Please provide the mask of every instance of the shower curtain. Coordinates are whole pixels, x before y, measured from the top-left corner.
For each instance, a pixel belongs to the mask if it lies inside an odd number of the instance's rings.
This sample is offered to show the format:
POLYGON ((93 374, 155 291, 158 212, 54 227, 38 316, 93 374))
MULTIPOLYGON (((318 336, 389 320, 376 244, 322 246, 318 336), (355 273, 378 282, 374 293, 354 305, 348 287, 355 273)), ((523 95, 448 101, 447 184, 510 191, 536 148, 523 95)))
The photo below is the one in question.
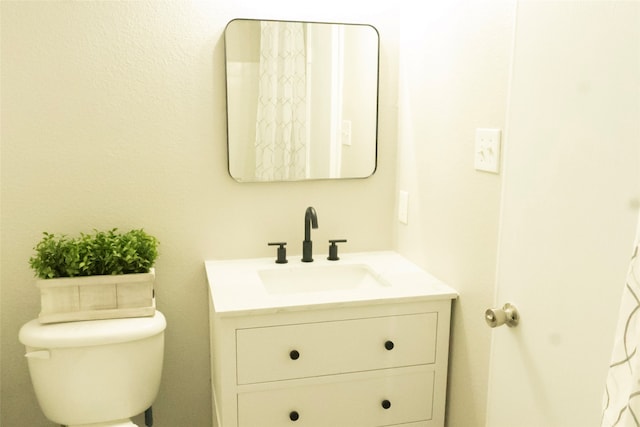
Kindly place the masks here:
POLYGON ((292 180, 305 178, 307 169, 306 162, 307 91, 306 70, 305 38, 303 23, 276 22, 264 21, 261 25, 258 101, 255 145, 256 153, 256 180, 292 180))
POLYGON ((602 427, 632 427, 640 426, 640 264, 640 220, 635 241, 622 299, 614 346, 607 378, 603 404, 602 427))

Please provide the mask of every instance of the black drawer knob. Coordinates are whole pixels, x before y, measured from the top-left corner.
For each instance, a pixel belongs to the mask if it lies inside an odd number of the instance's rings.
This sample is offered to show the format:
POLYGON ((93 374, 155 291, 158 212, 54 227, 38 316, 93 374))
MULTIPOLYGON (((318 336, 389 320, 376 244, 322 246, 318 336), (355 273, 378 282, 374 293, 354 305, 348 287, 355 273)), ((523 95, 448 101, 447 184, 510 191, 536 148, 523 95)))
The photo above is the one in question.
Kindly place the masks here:
POLYGON ((296 360, 300 357, 300 353, 296 350, 292 350, 289 354, 289 355, 292 360, 296 360))
POLYGON ((299 413, 296 411, 292 411, 289 413, 289 417, 291 421, 297 421, 299 418, 299 413))
POLYGON ((386 399, 381 402, 381 406, 385 409, 389 409, 391 406, 391 402, 388 400, 386 399))
POLYGON ((392 350, 394 348, 394 344, 393 341, 389 340, 387 340, 384 345, 387 351, 388 350, 392 350))

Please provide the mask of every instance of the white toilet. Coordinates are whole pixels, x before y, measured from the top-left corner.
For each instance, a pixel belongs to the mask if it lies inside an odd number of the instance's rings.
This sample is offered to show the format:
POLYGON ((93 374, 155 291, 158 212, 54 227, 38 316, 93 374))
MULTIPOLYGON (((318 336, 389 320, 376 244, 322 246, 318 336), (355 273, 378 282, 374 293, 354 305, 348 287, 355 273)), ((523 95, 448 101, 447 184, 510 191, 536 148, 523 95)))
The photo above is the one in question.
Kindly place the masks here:
POLYGON ((112 427, 136 426, 129 420, 132 416, 142 413, 152 405, 159 388, 163 362, 165 317, 157 310, 153 317, 145 317, 60 323, 43 325, 37 319, 24 324, 19 333, 19 339, 26 347, 30 375, 39 404, 46 417, 56 423, 71 427, 112 427))

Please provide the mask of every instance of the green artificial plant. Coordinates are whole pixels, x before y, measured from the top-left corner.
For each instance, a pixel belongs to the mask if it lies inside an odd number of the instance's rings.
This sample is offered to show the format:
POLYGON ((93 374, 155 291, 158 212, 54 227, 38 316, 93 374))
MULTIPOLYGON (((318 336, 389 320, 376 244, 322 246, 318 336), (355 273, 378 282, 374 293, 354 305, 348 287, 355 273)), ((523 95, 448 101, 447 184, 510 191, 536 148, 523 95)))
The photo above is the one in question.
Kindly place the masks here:
POLYGON ((147 273, 154 263, 158 255, 158 240, 141 229, 132 230, 125 233, 119 233, 116 228, 105 232, 95 230, 91 235, 82 233, 76 238, 70 238, 65 235, 57 235, 45 232, 43 238, 34 248, 37 253, 28 260, 37 277, 44 279, 81 276, 130 274, 137 273, 147 273))

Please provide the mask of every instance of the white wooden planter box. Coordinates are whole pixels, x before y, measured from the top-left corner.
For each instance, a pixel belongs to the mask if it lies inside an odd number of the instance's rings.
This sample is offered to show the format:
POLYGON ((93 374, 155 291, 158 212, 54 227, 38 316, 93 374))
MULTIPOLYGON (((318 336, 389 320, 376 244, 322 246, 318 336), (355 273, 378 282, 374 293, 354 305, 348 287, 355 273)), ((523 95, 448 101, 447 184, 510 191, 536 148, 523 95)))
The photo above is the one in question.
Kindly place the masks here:
POLYGON ((118 275, 105 275, 67 278, 43 279, 35 281, 41 293, 41 311, 38 318, 41 323, 50 323, 118 318, 154 316, 155 312, 155 304, 153 286, 156 272, 152 268, 149 273, 145 273, 118 275))

